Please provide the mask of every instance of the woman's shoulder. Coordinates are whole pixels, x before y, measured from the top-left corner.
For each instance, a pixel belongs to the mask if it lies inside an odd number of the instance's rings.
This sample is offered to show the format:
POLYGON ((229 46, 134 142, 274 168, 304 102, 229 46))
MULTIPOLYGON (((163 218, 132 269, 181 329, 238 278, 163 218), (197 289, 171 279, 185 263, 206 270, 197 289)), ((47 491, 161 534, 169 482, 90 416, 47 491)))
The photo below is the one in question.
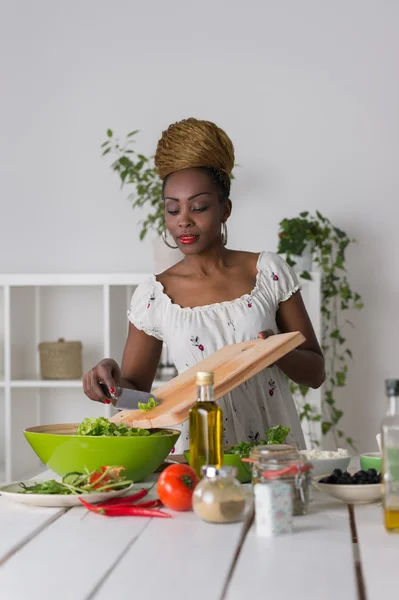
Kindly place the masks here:
POLYGON ((294 293, 300 289, 299 281, 296 273, 281 255, 277 253, 269 251, 261 251, 259 255, 257 268, 262 286, 272 290, 277 300, 277 304, 288 299, 294 293))
POLYGON ((152 274, 135 287, 131 301, 131 306, 143 307, 142 308, 146 307, 149 303, 159 305, 163 297, 163 287, 154 274, 152 274))
POLYGON ((291 271, 292 269, 285 259, 282 255, 271 251, 264 250, 258 253, 258 258, 257 265, 259 269, 266 268, 270 268, 277 267, 286 271, 291 271))

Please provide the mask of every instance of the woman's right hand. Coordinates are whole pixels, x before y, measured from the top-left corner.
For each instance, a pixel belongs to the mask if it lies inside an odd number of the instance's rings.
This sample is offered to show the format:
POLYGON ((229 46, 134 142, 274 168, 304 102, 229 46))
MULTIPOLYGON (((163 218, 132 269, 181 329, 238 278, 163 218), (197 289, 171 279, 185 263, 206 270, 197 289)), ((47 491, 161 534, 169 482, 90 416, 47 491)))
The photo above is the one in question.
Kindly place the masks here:
POLYGON ((119 366, 114 359, 106 358, 101 361, 83 376, 83 390, 86 396, 92 400, 103 403, 110 404, 111 402, 109 398, 107 398, 99 385, 99 380, 105 383, 109 389, 112 395, 120 382, 121 374, 119 366))

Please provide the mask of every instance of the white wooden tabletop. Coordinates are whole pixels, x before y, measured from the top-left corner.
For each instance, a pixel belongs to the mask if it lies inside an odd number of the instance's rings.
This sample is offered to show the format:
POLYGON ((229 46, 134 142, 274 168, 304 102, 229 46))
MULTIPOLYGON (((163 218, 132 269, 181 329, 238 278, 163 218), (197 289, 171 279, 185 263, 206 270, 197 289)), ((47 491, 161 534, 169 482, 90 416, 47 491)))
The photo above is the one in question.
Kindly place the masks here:
MULTIPOLYGON (((378 600, 382 597, 396 597, 399 554, 399 537, 384 531, 381 505, 370 505, 351 508, 318 492, 314 492, 309 515, 294 518, 294 534, 270 540, 258 537, 253 525, 249 529, 246 523, 210 525, 200 520, 193 512, 172 513, 172 519, 153 519, 138 517, 109 518, 90 513, 82 507, 67 509, 43 508, 13 503, 0 497, 0 600, 82 600, 130 597, 146 599, 181 600, 244 600, 249 593, 254 598, 274 598, 304 600, 378 600)), ((53 477, 52 472, 45 472, 39 479, 53 477)))

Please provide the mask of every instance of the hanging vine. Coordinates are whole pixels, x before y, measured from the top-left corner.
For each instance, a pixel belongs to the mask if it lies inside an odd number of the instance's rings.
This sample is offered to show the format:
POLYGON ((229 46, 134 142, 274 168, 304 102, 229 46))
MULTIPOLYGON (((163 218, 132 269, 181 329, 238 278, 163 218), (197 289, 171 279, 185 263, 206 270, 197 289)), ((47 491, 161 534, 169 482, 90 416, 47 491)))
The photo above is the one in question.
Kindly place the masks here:
MULTIPOLYGON (((344 412, 337 404, 337 391, 345 386, 350 362, 353 358, 352 352, 348 346, 345 332, 348 327, 353 327, 353 323, 346 317, 347 312, 354 309, 359 310, 363 308, 361 296, 351 288, 346 271, 345 256, 346 249, 354 240, 350 239, 345 232, 335 226, 317 210, 314 217, 307 212, 301 212, 298 217, 291 219, 283 219, 280 224, 278 252, 285 254, 288 264, 295 266, 295 257, 301 256, 308 245, 314 261, 321 271, 321 304, 322 322, 321 345, 324 354, 326 370, 326 380, 324 385, 320 413, 307 400, 309 388, 290 383, 291 389, 299 405, 300 419, 308 421, 312 433, 312 423, 321 423, 321 430, 323 435, 331 434, 337 447, 342 439, 355 450, 355 443, 352 437, 346 434, 342 429, 341 422, 344 412)), ((300 276, 308 280, 312 278, 308 271, 303 271, 300 276)), ((315 436, 311 441, 313 445, 318 443, 315 436)))

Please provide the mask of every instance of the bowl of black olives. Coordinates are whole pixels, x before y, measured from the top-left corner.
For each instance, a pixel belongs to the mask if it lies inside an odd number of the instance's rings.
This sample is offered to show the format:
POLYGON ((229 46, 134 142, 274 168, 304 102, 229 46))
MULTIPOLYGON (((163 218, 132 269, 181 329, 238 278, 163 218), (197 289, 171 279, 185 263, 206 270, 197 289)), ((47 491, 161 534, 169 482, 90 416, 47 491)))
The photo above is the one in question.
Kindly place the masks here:
POLYGON ((381 474, 371 468, 366 471, 362 470, 352 473, 336 469, 329 475, 324 475, 314 478, 312 483, 316 489, 348 504, 366 504, 380 501, 382 495, 381 486, 381 474))

